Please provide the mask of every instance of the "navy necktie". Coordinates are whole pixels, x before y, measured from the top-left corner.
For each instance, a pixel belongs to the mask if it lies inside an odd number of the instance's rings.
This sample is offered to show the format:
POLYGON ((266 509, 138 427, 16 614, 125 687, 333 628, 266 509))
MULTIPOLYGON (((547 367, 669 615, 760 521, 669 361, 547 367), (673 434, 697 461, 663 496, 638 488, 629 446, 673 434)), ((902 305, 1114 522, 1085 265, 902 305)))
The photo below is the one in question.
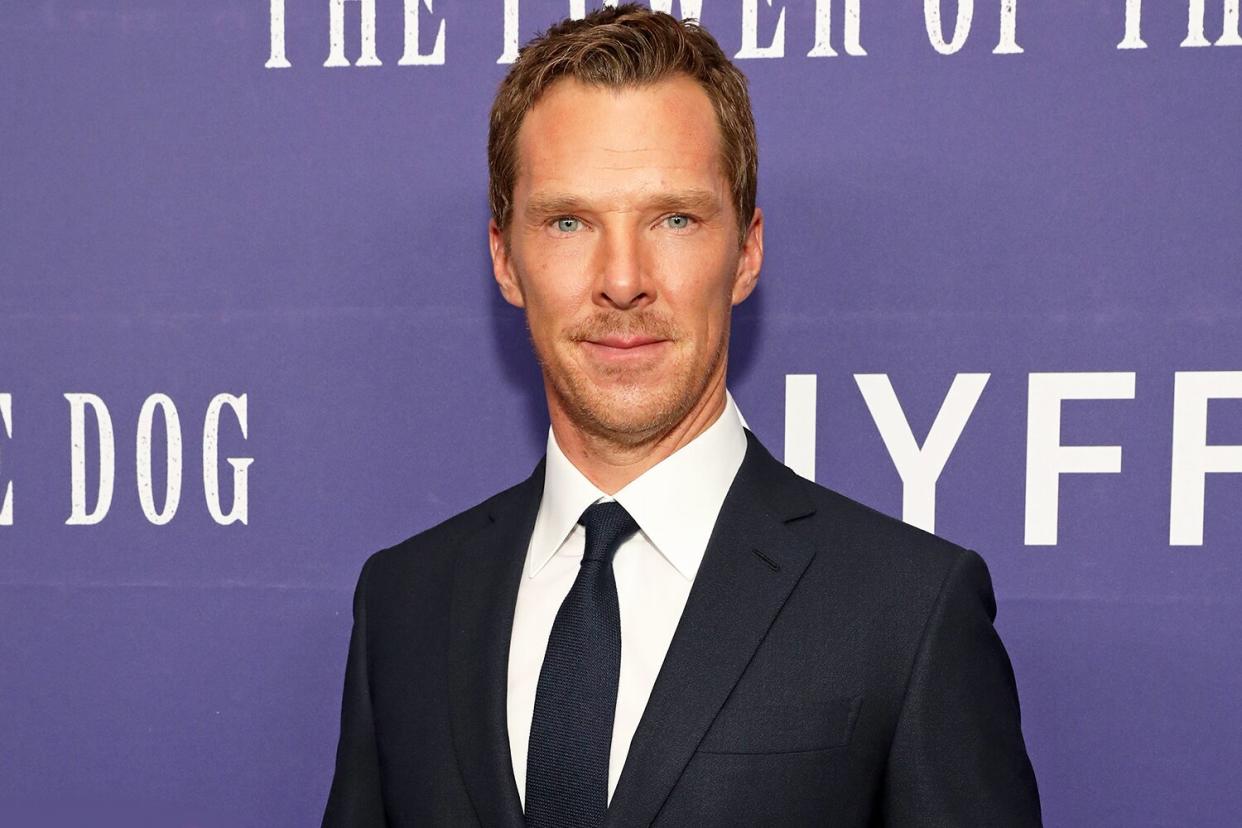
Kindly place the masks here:
POLYGON ((609 760, 620 669, 621 643, 619 608, 611 559, 622 542, 638 530, 636 522, 618 502, 603 502, 587 507, 579 521, 586 529, 585 550, 575 582, 557 612, 537 685, 528 752, 525 803, 526 825, 530 828, 587 828, 602 825, 606 814, 609 760))

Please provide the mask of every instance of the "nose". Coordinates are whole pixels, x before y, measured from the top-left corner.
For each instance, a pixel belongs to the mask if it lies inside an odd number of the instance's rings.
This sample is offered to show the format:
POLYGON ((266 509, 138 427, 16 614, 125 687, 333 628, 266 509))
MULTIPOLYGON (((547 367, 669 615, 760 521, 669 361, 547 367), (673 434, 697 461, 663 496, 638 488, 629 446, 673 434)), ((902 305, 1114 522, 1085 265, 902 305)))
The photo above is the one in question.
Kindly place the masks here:
POLYGON ((648 304, 655 299, 653 281, 649 276, 641 243, 637 233, 616 228, 606 234, 601 244, 598 285, 594 298, 596 304, 610 308, 623 310, 648 304))

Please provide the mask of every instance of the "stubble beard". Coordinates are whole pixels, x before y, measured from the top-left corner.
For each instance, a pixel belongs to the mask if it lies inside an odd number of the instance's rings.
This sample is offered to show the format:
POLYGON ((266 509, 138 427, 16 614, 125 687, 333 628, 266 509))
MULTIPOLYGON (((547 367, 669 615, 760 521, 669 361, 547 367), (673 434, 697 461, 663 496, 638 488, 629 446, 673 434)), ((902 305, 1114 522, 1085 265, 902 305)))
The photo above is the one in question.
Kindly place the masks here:
POLYGON ((726 358, 729 335, 729 314, 725 314, 724 327, 705 364, 696 364, 695 354, 676 353, 686 341, 669 321, 656 316, 634 316, 598 315, 571 329, 561 339, 577 349, 582 341, 607 334, 646 335, 669 339, 676 352, 665 359, 675 363, 665 380, 657 382, 644 376, 645 371, 622 367, 609 372, 620 379, 605 388, 600 387, 572 358, 567 358, 552 346, 546 354, 532 335, 532 345, 546 384, 575 428, 591 436, 615 445, 631 449, 659 440, 687 417, 704 395, 726 358), (635 371, 634 382, 625 382, 624 375, 635 371))

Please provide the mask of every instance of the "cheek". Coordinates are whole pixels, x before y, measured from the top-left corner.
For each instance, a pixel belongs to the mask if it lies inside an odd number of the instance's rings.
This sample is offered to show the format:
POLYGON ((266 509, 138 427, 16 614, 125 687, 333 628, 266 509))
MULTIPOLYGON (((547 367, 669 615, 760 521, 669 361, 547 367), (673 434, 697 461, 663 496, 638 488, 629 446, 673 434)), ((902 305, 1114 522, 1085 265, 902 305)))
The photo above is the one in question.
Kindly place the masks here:
POLYGON ((560 268, 544 265, 527 273, 525 282, 526 314, 532 331, 555 334, 577 318, 583 305, 589 301, 589 290, 578 284, 573 274, 560 268))
POLYGON ((704 251, 698 257, 688 256, 668 267, 663 293, 674 315, 685 326, 698 332, 700 338, 719 336, 732 307, 732 292, 735 263, 717 253, 713 256, 704 251))

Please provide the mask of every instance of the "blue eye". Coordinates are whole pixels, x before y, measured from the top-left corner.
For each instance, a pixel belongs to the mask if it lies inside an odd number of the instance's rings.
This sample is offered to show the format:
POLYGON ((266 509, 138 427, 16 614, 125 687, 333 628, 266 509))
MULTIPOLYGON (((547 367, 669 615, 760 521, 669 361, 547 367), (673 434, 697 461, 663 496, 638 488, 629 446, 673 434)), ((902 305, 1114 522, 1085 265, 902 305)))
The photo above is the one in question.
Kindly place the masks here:
POLYGON ((666 225, 671 229, 677 230, 688 229, 692 220, 690 217, 683 214, 674 214, 665 219, 666 225))
POLYGON ((556 220, 556 228, 560 231, 566 233, 572 233, 580 228, 581 224, 579 219, 571 217, 563 217, 556 220))

